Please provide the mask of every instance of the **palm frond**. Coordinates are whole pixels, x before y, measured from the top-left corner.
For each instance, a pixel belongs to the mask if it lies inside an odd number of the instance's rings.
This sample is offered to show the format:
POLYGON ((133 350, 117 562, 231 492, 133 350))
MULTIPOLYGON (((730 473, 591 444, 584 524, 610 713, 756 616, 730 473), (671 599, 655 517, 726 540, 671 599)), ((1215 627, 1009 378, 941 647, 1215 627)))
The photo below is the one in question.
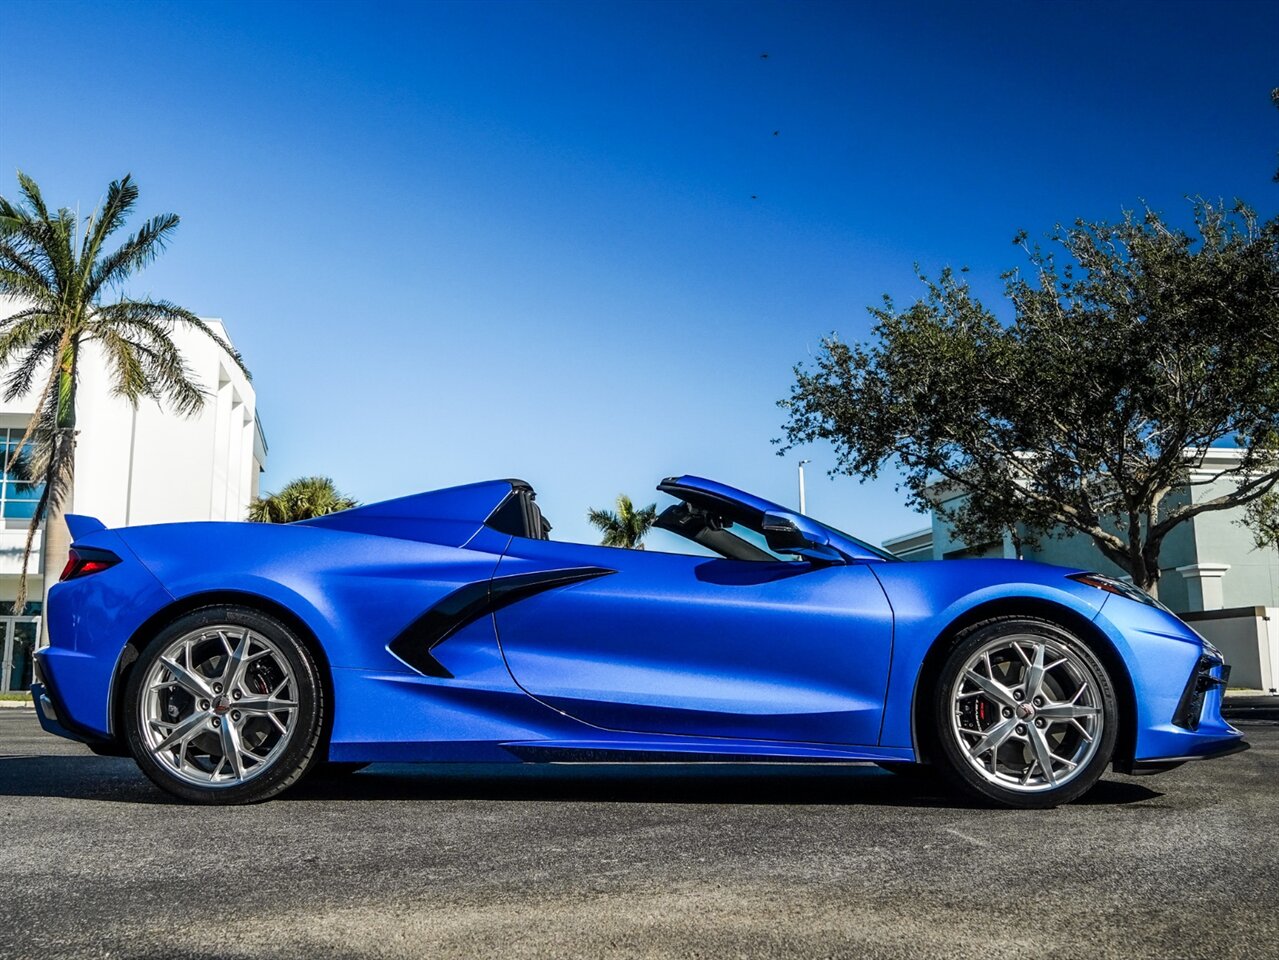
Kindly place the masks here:
POLYGON ((337 490, 331 478, 320 476, 296 478, 279 491, 253 500, 249 505, 248 518, 250 522, 279 523, 288 523, 330 514, 358 506, 358 502, 337 490))
POLYGON ((33 215, 31 211, 19 206, 0 196, 0 233, 13 253, 15 262, 12 266, 29 274, 33 271, 39 275, 51 293, 57 293, 59 289, 55 268, 46 248, 53 229, 47 222, 33 215))
POLYGON ((30 257, 31 247, 16 233, 7 232, 0 235, 0 292, 19 297, 26 297, 38 303, 53 299, 49 278, 30 257))
POLYGON ((20 610, 25 605, 28 579, 26 568, 32 549, 35 533, 50 512, 65 501, 73 482, 75 433, 74 429, 58 425, 59 407, 56 391, 47 391, 48 397, 37 413, 38 424, 36 428, 37 443, 29 462, 28 477, 39 476, 44 486, 28 527, 23 556, 23 565, 17 588, 14 609, 20 610))
MULTIPOLYGON (((30 419, 16 450, 11 455, 3 467, 6 472, 13 470, 20 455, 27 457, 27 476, 32 475, 28 450, 28 446, 36 435, 41 423, 41 419, 38 415, 30 419)), ((34 408, 37 412, 43 410, 56 382, 59 378, 58 368, 54 366, 51 370, 34 408)), ((24 567, 27 559, 24 554, 24 567)))
POLYGON ((49 220, 49 214, 38 185, 33 178, 19 170, 17 176, 20 191, 28 205, 37 217, 42 220, 49 220))
MULTIPOLYGON (((38 333, 26 344, 21 358, 5 377, 4 384, 4 399, 11 401, 29 392, 41 367, 47 365, 56 354, 61 338, 59 332, 54 329, 47 329, 38 333)), ((7 353, 3 342, 4 338, 0 336, 0 356, 7 353)), ((7 365, 4 360, 0 360, 0 368, 7 365)))
POLYGON ((153 261, 166 248, 169 236, 181 221, 177 215, 169 213, 153 217, 135 234, 113 252, 95 263, 85 285, 85 297, 92 300, 105 288, 122 282, 135 272, 153 261))
POLYGON ((146 361, 154 361, 154 354, 144 346, 131 342, 112 329, 108 328, 98 331, 95 337, 102 349, 113 373, 111 388, 113 395, 120 396, 136 407, 139 400, 145 397, 159 399, 159 389, 155 378, 148 375, 146 361))
MULTIPOLYGON (((129 173, 121 180, 113 181, 109 184, 105 201, 102 207, 90 215, 80 255, 80 261, 87 269, 95 268, 102 243, 113 233, 122 226, 138 197, 139 192, 129 173)), ((86 293, 86 298, 91 299, 92 293, 86 293)), ((88 280, 87 274, 83 280, 88 280)))
POLYGON ((38 244, 51 266, 57 289, 65 300, 74 297, 78 275, 74 243, 76 228, 76 216, 69 208, 61 208, 53 219, 39 223, 32 236, 38 244))
POLYGON ((205 321, 190 311, 166 300, 132 300, 126 299, 111 305, 99 308, 94 319, 94 323, 133 325, 139 329, 148 324, 151 330, 162 328, 170 332, 174 327, 183 326, 198 331, 216 343, 232 360, 248 379, 252 380, 251 374, 238 351, 224 339, 205 321))
POLYGON ((134 404, 144 397, 167 401, 180 415, 191 415, 201 409, 207 397, 181 353, 170 337, 171 326, 119 310, 110 321, 103 322, 101 313, 91 320, 87 336, 101 344, 111 360, 116 376, 112 385, 112 392, 134 404))
POLYGON ((637 511, 628 495, 620 494, 616 500, 617 512, 592 508, 587 511, 588 522, 603 532, 602 545, 634 549, 641 548, 641 544, 657 517, 656 503, 637 511))

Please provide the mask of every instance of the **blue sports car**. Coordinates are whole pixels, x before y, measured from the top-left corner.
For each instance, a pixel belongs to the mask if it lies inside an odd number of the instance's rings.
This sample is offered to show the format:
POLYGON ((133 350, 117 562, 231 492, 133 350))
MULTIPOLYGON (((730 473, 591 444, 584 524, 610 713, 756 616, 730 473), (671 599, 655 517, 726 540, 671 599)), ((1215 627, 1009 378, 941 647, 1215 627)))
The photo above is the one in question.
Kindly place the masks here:
POLYGON ((1124 772, 1156 772, 1247 747, 1220 712, 1228 668, 1215 648, 1146 594, 1107 576, 1006 559, 905 563, 831 527, 720 483, 683 475, 658 486, 674 499, 655 525, 696 545, 683 555, 552 541, 529 484, 503 479, 410 496, 294 524, 188 523, 108 530, 90 517, 68 517, 74 546, 48 604, 49 646, 37 652, 34 697, 45 730, 88 743, 98 753, 131 755, 156 785, 191 802, 229 804, 270 799, 322 764, 339 772, 377 761, 869 761, 899 772, 936 772, 986 801, 1021 807, 1048 807, 1081 796, 1110 765, 1124 772))

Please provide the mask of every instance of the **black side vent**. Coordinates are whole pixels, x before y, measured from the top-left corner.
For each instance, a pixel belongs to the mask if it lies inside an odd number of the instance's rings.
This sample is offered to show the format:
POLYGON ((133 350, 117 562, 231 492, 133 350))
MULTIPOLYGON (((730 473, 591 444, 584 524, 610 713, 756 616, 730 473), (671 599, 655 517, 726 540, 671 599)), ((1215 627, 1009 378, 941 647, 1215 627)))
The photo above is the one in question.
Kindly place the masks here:
POLYGON ((580 567, 506 576, 464 586, 447 595, 416 619, 390 642, 388 648, 396 657, 423 675, 450 679, 454 675, 434 656, 433 650, 466 625, 501 608, 550 589, 615 573, 615 570, 599 567, 580 567))

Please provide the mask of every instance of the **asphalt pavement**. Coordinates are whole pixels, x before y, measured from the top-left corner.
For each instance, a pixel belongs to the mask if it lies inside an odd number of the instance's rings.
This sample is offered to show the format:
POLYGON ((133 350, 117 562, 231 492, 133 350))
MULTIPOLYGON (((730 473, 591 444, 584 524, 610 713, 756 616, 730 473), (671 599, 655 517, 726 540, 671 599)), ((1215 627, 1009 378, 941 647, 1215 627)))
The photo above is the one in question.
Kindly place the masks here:
POLYGON ((0 710, 0 917, 5 918, 0 957, 226 958, 577 957, 918 957, 959 958, 1260 957, 1279 956, 1279 722, 1240 721, 1254 749, 1213 763, 1195 763, 1158 777, 1109 776, 1080 802, 1048 812, 989 810, 867 767, 795 765, 637 766, 375 766, 347 778, 309 781, 277 801, 253 807, 203 809, 169 801, 127 760, 94 757, 80 746, 44 735, 29 710, 0 710))

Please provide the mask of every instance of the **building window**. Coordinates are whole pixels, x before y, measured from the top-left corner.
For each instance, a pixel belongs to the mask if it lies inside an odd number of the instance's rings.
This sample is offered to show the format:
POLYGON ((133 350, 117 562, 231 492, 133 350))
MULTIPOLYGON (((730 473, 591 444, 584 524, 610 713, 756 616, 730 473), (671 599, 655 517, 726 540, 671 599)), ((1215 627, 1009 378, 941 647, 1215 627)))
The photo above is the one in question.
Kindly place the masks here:
MULTIPOLYGON (((43 492, 44 484, 29 482, 22 472, 24 462, 18 461, 13 471, 4 471, 0 483, 0 516, 6 521, 28 521, 34 516, 38 501, 43 492)), ((3 457, 0 468, 6 467, 25 435, 25 427, 0 428, 0 453, 3 457)), ((29 441, 24 449, 25 460, 29 461, 33 446, 29 441)))

